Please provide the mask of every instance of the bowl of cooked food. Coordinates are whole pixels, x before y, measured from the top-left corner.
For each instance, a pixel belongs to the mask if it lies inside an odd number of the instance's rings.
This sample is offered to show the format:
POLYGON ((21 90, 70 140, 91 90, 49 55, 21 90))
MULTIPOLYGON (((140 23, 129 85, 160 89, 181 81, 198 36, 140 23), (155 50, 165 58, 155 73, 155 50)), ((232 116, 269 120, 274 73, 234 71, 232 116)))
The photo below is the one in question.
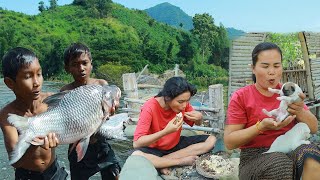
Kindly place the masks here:
POLYGON ((207 178, 218 179, 224 178, 233 179, 237 179, 238 175, 238 166, 239 162, 238 158, 229 158, 225 156, 209 154, 205 154, 201 156, 196 160, 196 169, 199 174, 207 178))

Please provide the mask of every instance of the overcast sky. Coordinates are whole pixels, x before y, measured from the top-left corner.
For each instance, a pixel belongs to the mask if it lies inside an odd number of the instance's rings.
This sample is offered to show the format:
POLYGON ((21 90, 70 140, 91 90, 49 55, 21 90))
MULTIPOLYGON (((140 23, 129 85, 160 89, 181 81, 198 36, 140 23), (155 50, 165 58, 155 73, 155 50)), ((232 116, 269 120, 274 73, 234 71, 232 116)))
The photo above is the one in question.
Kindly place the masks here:
MULTIPOLYGON (((248 32, 277 32, 281 33, 286 32, 311 31, 320 32, 320 0, 306 0, 302 1, 294 0, 225 0, 112 0, 129 8, 141 9, 142 10, 164 2, 168 2, 179 7, 184 11, 191 16, 193 16, 198 13, 210 13, 214 19, 217 25, 221 23, 226 27, 233 27, 248 32)), ((28 14, 35 14, 39 13, 38 8, 38 4, 41 0, 0 0, 0 7, 28 14)), ((59 5, 69 4, 74 0, 58 0, 59 5)), ((48 5, 48 0, 43 0, 48 5)))

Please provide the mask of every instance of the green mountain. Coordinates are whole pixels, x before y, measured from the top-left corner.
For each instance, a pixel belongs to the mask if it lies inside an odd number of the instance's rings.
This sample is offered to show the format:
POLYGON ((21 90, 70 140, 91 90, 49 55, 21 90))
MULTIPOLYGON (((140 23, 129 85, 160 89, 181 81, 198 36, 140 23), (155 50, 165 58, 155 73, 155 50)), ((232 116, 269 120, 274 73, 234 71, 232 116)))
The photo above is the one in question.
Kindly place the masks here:
POLYGON ((178 7, 166 2, 157 5, 153 7, 149 8, 145 10, 148 14, 156 20, 160 22, 166 23, 172 26, 176 27, 181 28, 181 24, 183 29, 189 30, 193 29, 192 17, 188 15, 182 10, 178 7))
MULTIPOLYGON (((182 24, 182 28, 186 30, 190 30, 194 28, 193 27, 192 17, 187 14, 182 10, 180 8, 169 3, 165 2, 152 7, 145 10, 148 14, 149 15, 157 21, 160 22, 179 28, 181 28, 180 24, 181 26, 182 24)), ((245 32, 241 30, 238 30, 234 28, 226 28, 228 35, 228 39, 232 40, 245 34, 245 32)))
POLYGON ((245 34, 245 33, 244 31, 233 28, 225 28, 227 29, 228 37, 230 40, 236 39, 237 38, 245 34))

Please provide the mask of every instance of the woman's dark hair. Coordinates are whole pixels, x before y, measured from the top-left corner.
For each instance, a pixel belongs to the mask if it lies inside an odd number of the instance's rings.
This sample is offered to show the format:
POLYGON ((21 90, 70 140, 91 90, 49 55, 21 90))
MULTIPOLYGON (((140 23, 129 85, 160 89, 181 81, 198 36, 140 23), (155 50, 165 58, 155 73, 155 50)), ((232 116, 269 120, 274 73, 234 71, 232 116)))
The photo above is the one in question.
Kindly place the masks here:
POLYGON ((79 43, 73 43, 65 50, 64 55, 64 64, 67 65, 69 64, 70 60, 72 60, 80 57, 83 53, 87 54, 90 60, 92 61, 91 53, 89 48, 85 44, 79 43))
POLYGON ((195 86, 187 82, 185 78, 179 77, 172 77, 166 81, 163 88, 158 94, 156 97, 164 97, 165 101, 169 101, 173 99, 181 94, 185 92, 190 92, 191 96, 193 96, 196 94, 197 90, 195 86))
POLYGON ((2 69, 3 77, 8 77, 13 80, 15 81, 19 70, 23 67, 25 66, 29 66, 33 61, 37 59, 36 55, 31 50, 21 47, 18 47, 11 49, 3 56, 2 63, 2 69))
MULTIPOLYGON (((256 64, 258 60, 258 56, 260 53, 261 52, 267 50, 271 50, 275 49, 276 50, 280 53, 281 57, 281 62, 282 60, 282 52, 280 48, 275 44, 270 42, 263 42, 259 44, 253 49, 252 54, 252 66, 254 67, 256 64)), ((256 81, 256 78, 254 74, 252 74, 252 78, 255 84, 256 81)))

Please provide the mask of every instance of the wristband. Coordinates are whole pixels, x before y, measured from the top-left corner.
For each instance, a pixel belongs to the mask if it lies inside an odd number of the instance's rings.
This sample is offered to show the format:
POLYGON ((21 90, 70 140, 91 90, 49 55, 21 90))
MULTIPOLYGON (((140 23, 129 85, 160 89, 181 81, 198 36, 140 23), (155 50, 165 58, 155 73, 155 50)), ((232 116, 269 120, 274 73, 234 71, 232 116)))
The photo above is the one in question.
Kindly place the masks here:
POLYGON ((259 129, 259 125, 261 121, 259 121, 261 120, 257 121, 256 126, 255 124, 257 131, 258 129, 259 134, 263 134, 264 132, 259 129))

